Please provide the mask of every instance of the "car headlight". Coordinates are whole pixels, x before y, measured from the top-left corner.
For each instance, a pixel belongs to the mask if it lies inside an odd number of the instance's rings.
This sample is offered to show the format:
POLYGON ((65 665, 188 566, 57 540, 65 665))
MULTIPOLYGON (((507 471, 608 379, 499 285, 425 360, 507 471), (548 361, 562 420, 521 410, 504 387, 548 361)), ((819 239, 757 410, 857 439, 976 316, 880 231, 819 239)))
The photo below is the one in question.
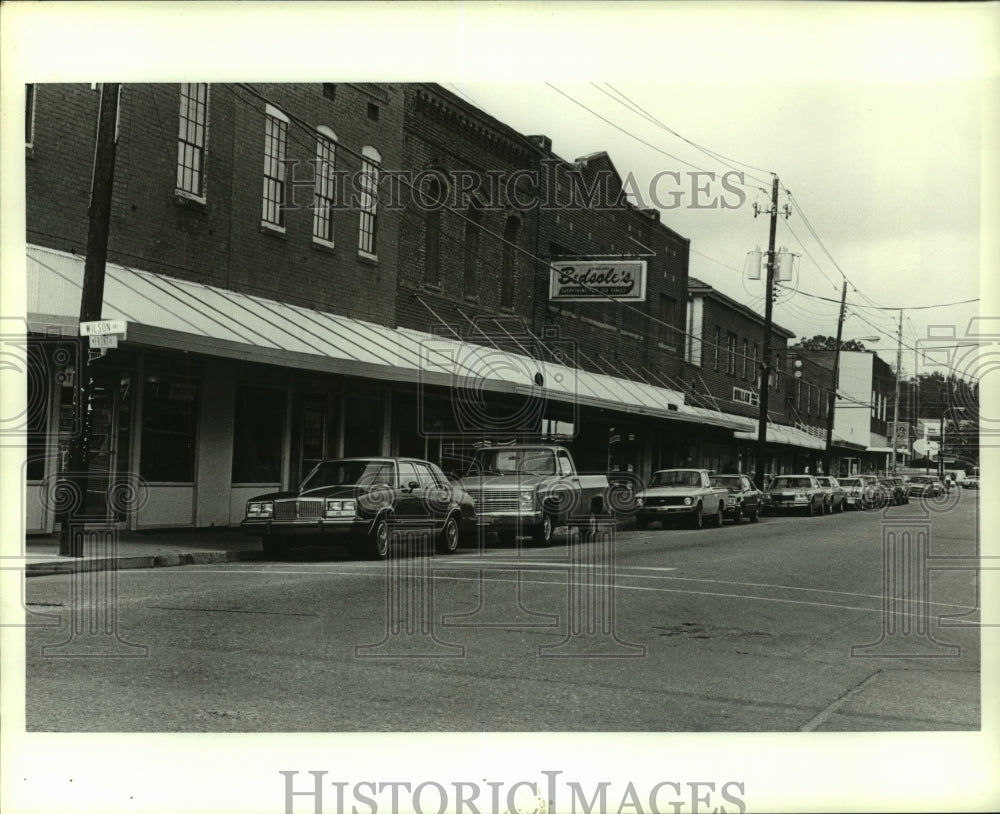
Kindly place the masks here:
POLYGON ((795 495, 795 499, 798 500, 805 500, 809 498, 808 494, 804 493, 796 493, 795 495))
POLYGON ((531 490, 520 491, 519 498, 519 504, 522 509, 532 509, 534 504, 533 493, 531 490))
POLYGON ((688 506, 692 504, 692 499, 689 497, 685 497, 684 500, 684 505, 688 506))
POLYGON ((356 513, 356 508, 357 504, 355 499, 341 500, 329 499, 325 501, 325 517, 354 517, 356 513))
POLYGON ((250 501, 247 505, 247 517, 252 518, 265 518, 273 516, 273 501, 250 501))
POLYGON ((635 507, 641 507, 644 505, 645 497, 642 495, 637 495, 635 498, 635 507))

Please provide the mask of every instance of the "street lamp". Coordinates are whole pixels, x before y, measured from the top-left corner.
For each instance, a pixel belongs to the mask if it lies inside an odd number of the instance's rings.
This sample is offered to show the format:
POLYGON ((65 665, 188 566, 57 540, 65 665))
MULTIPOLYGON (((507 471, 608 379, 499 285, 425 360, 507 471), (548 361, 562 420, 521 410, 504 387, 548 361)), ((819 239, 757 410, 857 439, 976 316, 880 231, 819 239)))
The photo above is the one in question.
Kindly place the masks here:
POLYGON ((940 419, 939 437, 938 464, 939 475, 943 480, 944 472, 944 454, 945 432, 945 418, 949 412, 954 411, 964 412, 966 407, 954 405, 943 410, 940 419))
MULTIPOLYGON (((839 365, 841 348, 848 342, 862 342, 875 343, 881 339, 877 336, 861 337, 856 339, 841 341, 839 334, 836 340, 832 378, 832 384, 828 407, 824 468, 826 475, 832 475, 832 440, 839 380, 839 365)), ((838 324, 838 335, 840 326, 838 324)))

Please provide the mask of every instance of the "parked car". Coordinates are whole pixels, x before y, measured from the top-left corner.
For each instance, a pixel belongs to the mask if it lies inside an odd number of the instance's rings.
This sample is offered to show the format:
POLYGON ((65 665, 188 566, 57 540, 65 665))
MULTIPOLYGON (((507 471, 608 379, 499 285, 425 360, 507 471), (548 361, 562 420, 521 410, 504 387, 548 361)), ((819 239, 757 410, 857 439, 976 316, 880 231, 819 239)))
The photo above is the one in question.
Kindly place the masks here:
POLYGON ((830 476, 816 476, 817 481, 826 493, 826 510, 830 513, 836 512, 841 513, 844 511, 847 504, 846 497, 846 492, 836 477, 830 476))
POLYGON ((897 476, 882 478, 880 482, 888 492, 890 501, 890 505, 902 505, 909 502, 909 498, 908 485, 905 479, 897 476))
POLYGON ((595 533, 600 520, 611 517, 604 502, 610 483, 606 474, 579 474, 568 450, 560 446, 534 444, 487 447, 476 450, 467 473, 459 483, 474 501, 477 524, 484 529, 495 531, 504 542, 512 543, 518 533, 530 536, 534 544, 540 546, 552 545, 555 528, 562 526, 574 526, 589 534, 595 533))
POLYGON ((247 501, 245 518, 241 525, 247 535, 260 537, 265 554, 278 556, 294 545, 345 543, 355 552, 378 560, 386 557, 393 530, 430 529, 438 552, 448 554, 456 552, 462 535, 475 529, 473 501, 461 488, 451 484, 435 463, 409 458, 348 458, 322 461, 305 477, 297 490, 264 494, 247 501))
POLYGON ((975 475, 966 476, 966 477, 963 483, 963 488, 977 490, 980 488, 980 481, 979 476, 975 475))
POLYGON ((736 474, 724 474, 720 475, 712 474, 710 480, 712 486, 724 488, 728 490, 725 512, 726 517, 733 520, 734 524, 740 524, 744 516, 752 522, 757 522, 760 510, 762 493, 746 475, 736 474))
POLYGON ((846 505, 857 510, 864 510, 887 504, 887 491, 880 483, 877 477, 869 475, 859 476, 843 477, 838 480, 846 492, 846 505))
POLYGON ((683 518, 694 528, 702 528, 706 516, 716 527, 722 525, 728 497, 728 488, 713 486, 707 470, 693 469, 668 469, 654 472, 647 486, 637 494, 635 499, 636 511, 635 525, 639 529, 645 529, 650 521, 657 520, 666 523, 676 518, 683 518))
POLYGON ((916 475, 909 478, 908 491, 910 496, 936 497, 945 493, 945 485, 935 476, 927 475, 916 475))
POLYGON ((807 474, 783 475, 775 477, 770 483, 763 496, 763 507, 770 512, 776 512, 792 510, 805 512, 809 516, 823 513, 826 497, 826 493, 814 476, 807 474))

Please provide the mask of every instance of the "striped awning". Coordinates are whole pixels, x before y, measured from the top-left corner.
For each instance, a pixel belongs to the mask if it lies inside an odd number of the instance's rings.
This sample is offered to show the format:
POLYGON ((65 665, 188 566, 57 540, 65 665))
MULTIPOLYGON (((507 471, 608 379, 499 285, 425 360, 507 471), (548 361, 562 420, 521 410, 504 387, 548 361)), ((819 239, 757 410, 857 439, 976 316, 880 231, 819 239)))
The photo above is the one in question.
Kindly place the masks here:
MULTIPOLYGON (((683 392, 635 381, 587 371, 448 336, 438 336, 402 328, 394 328, 194 282, 107 263, 102 318, 125 320, 128 324, 127 344, 187 351, 260 363, 377 379, 525 395, 734 430, 750 430, 753 424, 748 419, 686 404, 683 392)), ((29 330, 46 333, 56 327, 76 333, 84 270, 84 257, 30 245, 27 252, 27 312, 29 330)))

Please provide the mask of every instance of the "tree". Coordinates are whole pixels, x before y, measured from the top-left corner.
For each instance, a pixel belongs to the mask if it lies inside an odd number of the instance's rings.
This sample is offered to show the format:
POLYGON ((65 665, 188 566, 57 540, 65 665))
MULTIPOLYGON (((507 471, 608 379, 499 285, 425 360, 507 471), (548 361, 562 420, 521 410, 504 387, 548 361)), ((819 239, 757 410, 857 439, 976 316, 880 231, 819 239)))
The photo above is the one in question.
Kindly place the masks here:
MULTIPOLYGON (((802 338, 794 345, 790 346, 789 350, 836 350, 836 338, 822 335, 815 335, 810 339, 802 338)), ((841 341, 841 350, 850 351, 862 351, 866 350, 863 344, 856 340, 841 341)))

